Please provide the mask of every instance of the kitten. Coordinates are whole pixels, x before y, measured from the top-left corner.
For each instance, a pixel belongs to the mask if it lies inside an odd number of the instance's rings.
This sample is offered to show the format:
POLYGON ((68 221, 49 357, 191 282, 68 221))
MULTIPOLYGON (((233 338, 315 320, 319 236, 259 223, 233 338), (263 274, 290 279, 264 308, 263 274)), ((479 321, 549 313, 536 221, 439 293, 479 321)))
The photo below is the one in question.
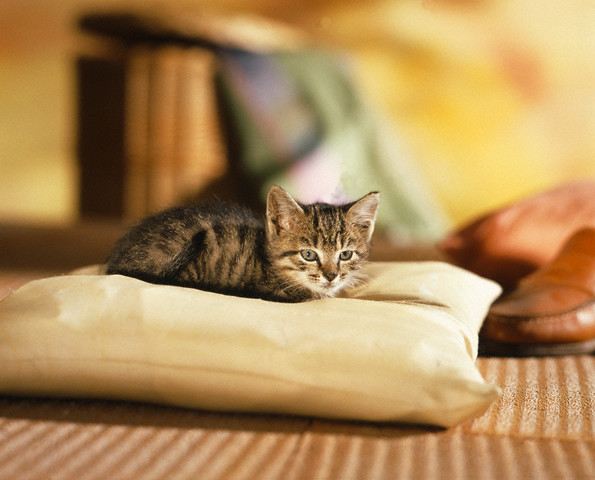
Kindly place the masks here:
POLYGON ((244 208, 226 205, 197 205, 173 208, 144 219, 119 240, 106 261, 108 274, 122 274, 154 283, 183 286, 221 293, 276 301, 295 302, 334 296, 343 289, 357 284, 362 280, 361 269, 368 255, 380 194, 373 192, 350 204, 338 206, 321 203, 306 205, 298 203, 282 188, 274 186, 268 191, 265 218, 260 218, 244 208))

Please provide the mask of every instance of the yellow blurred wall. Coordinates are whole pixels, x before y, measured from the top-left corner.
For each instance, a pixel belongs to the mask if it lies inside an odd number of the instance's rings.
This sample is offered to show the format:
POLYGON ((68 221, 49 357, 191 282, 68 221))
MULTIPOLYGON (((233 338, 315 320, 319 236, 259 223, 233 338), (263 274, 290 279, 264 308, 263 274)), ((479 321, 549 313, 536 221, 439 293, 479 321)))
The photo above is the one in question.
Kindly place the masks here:
MULTIPOLYGON (((540 0, 405 0, 386 1, 368 0, 193 0, 183 4, 222 11, 258 13, 297 26, 329 47, 353 52, 355 74, 363 92, 375 106, 389 113, 435 192, 455 224, 530 193, 570 180, 595 176, 595 3, 590 0, 545 3, 540 0)), ((77 46, 73 27, 77 12, 89 8, 127 5, 123 1, 59 0, 4 0, 0 4, 0 221, 67 221, 76 219, 77 172, 74 154, 74 83, 72 63, 77 46)), ((147 5, 158 2, 143 1, 129 4, 147 5)))

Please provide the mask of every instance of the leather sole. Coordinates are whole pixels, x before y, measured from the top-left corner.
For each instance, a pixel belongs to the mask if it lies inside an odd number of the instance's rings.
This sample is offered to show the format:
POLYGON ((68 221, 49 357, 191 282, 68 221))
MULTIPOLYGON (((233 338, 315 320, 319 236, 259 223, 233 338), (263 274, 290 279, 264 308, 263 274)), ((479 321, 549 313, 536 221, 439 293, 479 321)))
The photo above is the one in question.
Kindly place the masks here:
POLYGON ((558 343, 544 343, 540 344, 534 343, 507 343, 481 338, 479 340, 479 355, 486 357, 540 357, 589 354, 595 353, 595 338, 580 342, 558 343))

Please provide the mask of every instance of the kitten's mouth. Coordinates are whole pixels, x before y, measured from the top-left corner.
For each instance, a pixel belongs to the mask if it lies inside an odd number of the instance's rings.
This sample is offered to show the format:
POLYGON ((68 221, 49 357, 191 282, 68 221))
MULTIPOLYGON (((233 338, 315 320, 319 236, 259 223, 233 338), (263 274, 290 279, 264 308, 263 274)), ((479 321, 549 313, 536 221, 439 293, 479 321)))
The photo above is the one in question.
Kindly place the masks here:
POLYGON ((316 292, 326 296, 331 296, 337 293, 341 290, 342 286, 341 282, 337 281, 325 281, 314 285, 313 290, 316 292))

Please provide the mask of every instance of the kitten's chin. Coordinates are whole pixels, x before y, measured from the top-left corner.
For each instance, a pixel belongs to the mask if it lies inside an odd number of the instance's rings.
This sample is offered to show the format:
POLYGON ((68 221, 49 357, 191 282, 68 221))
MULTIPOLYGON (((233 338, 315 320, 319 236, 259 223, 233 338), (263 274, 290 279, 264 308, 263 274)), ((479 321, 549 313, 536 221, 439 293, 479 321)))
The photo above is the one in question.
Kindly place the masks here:
POLYGON ((319 285, 314 285, 310 290, 315 298, 331 298, 337 296, 340 292, 346 288, 346 285, 343 283, 336 284, 330 283, 319 285))
POLYGON ((366 277, 363 275, 352 275, 343 279, 338 283, 328 283, 320 285, 317 284, 313 290, 314 294, 321 298, 337 297, 345 291, 355 287, 366 281, 366 277))
POLYGON ((340 279, 340 281, 328 282, 322 280, 318 283, 310 283, 309 288, 314 298, 326 298, 337 297, 345 291, 355 287, 366 281, 366 276, 360 272, 352 272, 352 274, 340 279))

